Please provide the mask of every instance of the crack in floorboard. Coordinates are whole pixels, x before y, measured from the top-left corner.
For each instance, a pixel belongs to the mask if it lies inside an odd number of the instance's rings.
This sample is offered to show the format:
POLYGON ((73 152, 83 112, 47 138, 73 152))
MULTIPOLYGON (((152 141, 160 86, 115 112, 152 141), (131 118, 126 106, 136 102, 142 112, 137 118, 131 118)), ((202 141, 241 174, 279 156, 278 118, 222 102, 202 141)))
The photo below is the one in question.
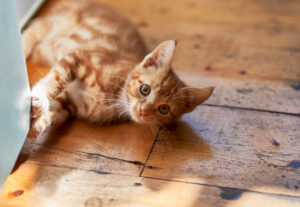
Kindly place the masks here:
POLYGON ((193 185, 197 185, 211 187, 221 188, 237 190, 245 192, 256 193, 266 195, 271 195, 287 197, 294 198, 300 198, 300 196, 288 195, 284 194, 280 194, 274 193, 264 192, 252 190, 240 188, 231 187, 227 187, 216 185, 203 183, 199 183, 186 181, 175 180, 164 178, 160 178, 145 176, 140 176, 143 178, 159 180, 169 182, 174 182, 188 184, 193 185))
POLYGON ((154 168, 151 166, 147 166, 147 163, 151 155, 155 145, 159 137, 159 135, 161 131, 162 127, 159 128, 154 140, 149 153, 146 160, 142 170, 141 171, 139 177, 141 177, 144 171, 145 167, 150 167, 154 168))
POLYGON ((287 112, 277 111, 275 111, 263 109, 248 108, 233 106, 222 105, 212 104, 202 104, 203 106, 214 107, 225 108, 230 109, 245 110, 249 111, 264 112, 276 114, 279 114, 293 116, 300 117, 300 114, 287 112))
MULTIPOLYGON (((33 144, 38 145, 46 149, 44 150, 48 151, 48 149, 53 149, 65 152, 72 154, 81 155, 93 156, 97 157, 97 156, 106 158, 107 159, 118 161, 130 163, 136 165, 140 165, 145 166, 145 163, 138 161, 134 161, 122 159, 120 158, 112 157, 98 153, 94 153, 79 151, 71 151, 64 149, 53 147, 49 147, 47 150, 46 147, 41 144, 35 143, 30 143, 33 144)), ((28 159, 30 160, 30 156, 28 159)), ((33 159, 32 161, 34 161, 33 159)))

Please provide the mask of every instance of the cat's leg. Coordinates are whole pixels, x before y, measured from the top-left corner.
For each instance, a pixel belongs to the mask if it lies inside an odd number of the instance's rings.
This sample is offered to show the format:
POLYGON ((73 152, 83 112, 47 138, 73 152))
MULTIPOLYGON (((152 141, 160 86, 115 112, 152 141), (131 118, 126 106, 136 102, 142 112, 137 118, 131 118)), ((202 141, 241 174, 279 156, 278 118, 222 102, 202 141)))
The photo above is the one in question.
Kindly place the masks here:
POLYGON ((75 79, 77 74, 76 70, 80 62, 79 59, 80 52, 79 51, 73 52, 67 55, 59 61, 59 63, 51 69, 51 71, 32 88, 31 95, 31 101, 32 99, 31 107, 31 111, 32 127, 39 131, 44 131, 44 128, 47 128, 51 122, 50 116, 48 114, 51 109, 51 100, 55 99, 60 93, 64 92, 67 85, 69 83, 75 79))
POLYGON ((69 53, 62 58, 55 66, 51 68, 50 72, 35 85, 32 89, 31 93, 33 100, 33 106, 37 105, 41 106, 44 110, 48 109, 49 103, 45 100, 49 99, 54 98, 59 94, 64 91, 68 83, 72 82, 73 80, 77 78, 78 74, 83 71, 84 74, 85 67, 81 67, 82 71, 78 71, 81 61, 81 55, 84 60, 84 52, 80 51, 81 50, 76 50, 76 51, 69 53), (37 102, 40 101, 45 102, 42 104, 37 102))
POLYGON ((64 92, 60 94, 55 98, 50 100, 49 103, 49 111, 46 113, 41 114, 38 116, 34 116, 36 115, 32 114, 31 121, 31 127, 28 136, 30 138, 35 138, 41 135, 47 128, 51 126, 53 127, 58 126, 62 124, 70 117, 75 115, 76 110, 76 106, 73 106, 72 102, 67 94, 67 92, 64 92))

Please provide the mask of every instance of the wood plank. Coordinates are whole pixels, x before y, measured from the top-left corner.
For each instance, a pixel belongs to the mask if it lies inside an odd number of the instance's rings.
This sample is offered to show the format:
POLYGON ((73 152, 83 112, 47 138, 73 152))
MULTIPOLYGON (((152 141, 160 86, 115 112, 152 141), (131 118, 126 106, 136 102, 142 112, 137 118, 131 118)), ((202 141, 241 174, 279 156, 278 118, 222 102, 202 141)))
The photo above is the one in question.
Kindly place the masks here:
POLYGON ((213 94, 204 104, 209 104, 221 106, 227 106, 252 109, 274 111, 287 113, 300 114, 300 91, 297 91, 291 88, 291 86, 284 83, 267 80, 247 79, 247 77, 236 78, 226 78, 182 72, 179 72, 180 77, 192 86, 196 87, 215 86, 216 88, 213 94))
POLYGON ((147 40, 151 37, 160 39, 167 38, 177 38, 185 40, 193 37, 202 43, 211 41, 215 43, 211 49, 216 49, 221 42, 224 49, 235 49, 227 46, 235 46, 236 50, 238 45, 245 46, 275 48, 279 49, 288 48, 295 48, 298 52, 300 47, 299 34, 299 21, 300 5, 299 1, 290 1, 283 6, 279 3, 264 1, 266 2, 252 1, 250 2, 245 0, 235 1, 234 0, 223 2, 213 0, 208 2, 204 0, 186 0, 188 1, 178 0, 174 1, 168 0, 162 2, 158 0, 146 1, 132 1, 129 3, 116 0, 104 0, 106 1, 93 0, 96 2, 103 2, 129 18, 133 22, 139 27, 143 35, 147 40), (236 41, 239 45, 231 44, 236 41))
POLYGON ((32 143, 30 143, 27 140, 23 148, 16 168, 25 161, 28 163, 35 163, 45 165, 62 166, 67 167, 71 169, 78 169, 96 172, 97 173, 120 173, 130 175, 139 175, 143 167, 143 163, 138 161, 133 161, 115 158, 96 153, 76 152, 63 149, 50 147, 46 147, 32 143))
POLYGON ((102 126, 92 125, 78 120, 74 120, 67 123, 58 129, 52 131, 46 132, 43 136, 36 140, 27 140, 21 152, 21 156, 23 160, 27 159, 33 162, 62 166, 72 168, 90 170, 100 172, 119 173, 131 175, 139 175, 147 158, 153 143, 157 131, 152 131, 152 129, 146 126, 142 126, 131 123, 126 123, 114 124, 106 126, 102 126))
POLYGON ((24 207, 31 206, 42 207, 47 206, 84 207, 96 207, 115 206, 120 207, 131 206, 146 207, 155 206, 194 207, 199 206, 208 207, 212 206, 217 207, 254 207, 270 206, 275 207, 288 206, 293 207, 300 206, 300 198, 278 196, 232 189, 214 187, 153 179, 120 175, 108 174, 104 175, 91 172, 51 166, 43 166, 28 164, 23 164, 17 171, 10 176, 6 183, 3 191, 0 197, 0 205, 4 207, 16 207, 20 206, 24 207))
POLYGON ((66 150, 90 153, 94 153, 96 154, 100 152, 108 156, 117 158, 135 161, 144 161, 147 156, 157 132, 155 129, 149 126, 139 125, 129 122, 119 123, 101 126, 97 125, 93 125, 83 121, 77 120, 70 122, 63 126, 55 132, 53 138, 52 134, 44 136, 34 142, 40 144, 46 147, 52 147, 62 149, 62 147, 67 146, 66 150))
POLYGON ((299 175, 300 169, 300 156, 299 152, 300 146, 300 117, 281 114, 215 107, 201 106, 195 111, 183 117, 182 121, 180 122, 170 130, 164 130, 160 133, 159 142, 156 143, 147 165, 152 166, 145 169, 142 176, 149 177, 191 182, 228 187, 278 194, 300 196, 300 179, 299 175))
POLYGON ((44 67, 38 64, 32 62, 32 61, 28 61, 26 62, 27 66, 27 70, 29 81, 30 87, 31 87, 36 83, 50 71, 51 70, 47 67, 44 67))
POLYGON ((250 2, 246 0, 238 0, 240 1, 230 0, 225 2, 221 2, 217 0, 212 0, 208 2, 204 0, 174 0, 176 1, 166 0, 162 2, 158 0, 144 1, 131 1, 127 3, 116 0, 92 0, 96 2, 104 2, 108 5, 111 5, 115 7, 121 12, 137 16, 148 17, 151 15, 156 19, 158 14, 164 18, 175 19, 173 18, 189 21, 193 21, 197 20, 211 24, 215 23, 226 24, 243 25, 244 27, 255 26, 262 24, 273 26, 277 24, 281 25, 292 26, 288 29, 298 30, 297 25, 299 25, 298 19, 300 10, 299 3, 297 0, 293 0, 286 2, 283 6, 281 2, 269 0, 263 2, 256 0, 250 2))

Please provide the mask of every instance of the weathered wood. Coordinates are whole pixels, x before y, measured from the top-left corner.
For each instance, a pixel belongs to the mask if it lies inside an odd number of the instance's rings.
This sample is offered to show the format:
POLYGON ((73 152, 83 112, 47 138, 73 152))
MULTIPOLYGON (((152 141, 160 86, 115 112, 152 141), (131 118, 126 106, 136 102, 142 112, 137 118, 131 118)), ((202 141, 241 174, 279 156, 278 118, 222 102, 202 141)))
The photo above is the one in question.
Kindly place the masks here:
MULTIPOLYGON (((21 158, 20 162, 27 160, 27 163, 35 163, 48 166, 46 165, 63 166, 72 169, 79 169, 96 172, 97 173, 119 173, 131 175, 139 175, 144 165, 144 163, 137 161, 133 161, 121 159, 113 157, 109 157, 98 153, 90 153, 74 151, 69 151, 69 150, 50 147, 44 147, 27 141, 25 144, 21 153, 21 158)), ((17 167, 23 163, 18 163, 17 167)))
POLYGON ((252 1, 242 0, 237 1, 231 0, 225 2, 221 2, 217 0, 212 0, 208 2, 204 0, 185 0, 187 1, 177 0, 173 1, 169 0, 162 2, 158 0, 144 1, 131 1, 127 3, 116 0, 92 0, 96 2, 105 2, 105 4, 115 7, 120 12, 129 14, 132 16, 147 17, 152 14, 154 19, 159 15, 170 18, 183 19, 189 21, 197 21, 195 20, 206 22, 212 24, 214 23, 225 24, 241 25, 245 27, 254 26, 261 24, 265 24, 271 26, 278 24, 282 25, 291 26, 284 29, 289 30, 296 31, 300 28, 295 27, 300 23, 296 20, 300 13, 299 3, 297 0, 286 1, 284 5, 277 1, 268 0, 263 2, 256 0, 252 1))
POLYGON ((32 61, 27 61, 27 69, 29 81, 31 87, 36 83, 49 72, 49 68, 48 67, 44 67, 35 63, 31 62, 32 61))
POLYGON ((145 163, 153 143, 157 130, 144 126, 136 125, 132 123, 126 123, 114 124, 107 126, 101 126, 93 125, 77 120, 67 122, 64 126, 47 133, 36 140, 27 140, 21 153, 21 157, 28 159, 33 162, 63 166, 71 168, 88 170, 100 172, 119 173, 131 175, 139 175, 145 163))
POLYGON ((130 206, 147 207, 154 206, 167 207, 171 206, 178 207, 194 207, 198 206, 209 207, 213 206, 216 207, 235 206, 244 207, 261 207, 266 206, 279 207, 286 206, 293 207, 300 206, 300 198, 296 198, 256 193, 233 189, 213 187, 206 186, 138 177, 108 174, 96 174, 96 173, 52 166, 43 166, 28 164, 23 164, 15 173, 10 176, 0 197, 0 206, 5 207, 11 206, 18 207, 29 207, 33 206, 38 207, 62 206, 69 207, 96 207, 109 206, 124 207, 130 206))
MULTIPOLYGON (((300 9, 300 3, 296 1, 290 1, 283 6, 276 3, 252 1, 230 1, 222 2, 214 0, 208 2, 204 0, 196 1, 192 0, 184 1, 179 0, 175 1, 169 0, 162 2, 158 0, 144 1, 119 2, 118 0, 100 2, 104 2, 131 19, 139 28, 146 40, 149 46, 153 47, 161 41, 172 38, 178 39, 179 43, 174 65, 185 69, 194 70, 205 69, 200 67, 195 67, 195 63, 201 66, 205 66, 210 62, 222 65, 227 62, 229 63, 222 67, 226 69, 225 76, 229 72, 231 76, 233 70, 237 67, 244 70, 248 68, 251 69, 248 73, 261 77, 264 70, 272 74, 266 74, 267 78, 273 77, 273 73, 278 73, 279 77, 287 73, 282 67, 289 72, 293 71, 298 73, 300 41, 299 22, 295 20, 299 17, 300 9), (241 6, 244 4, 248 6, 241 6), (243 10, 242 12, 236 10, 243 10)), ((293 73, 289 73, 289 77, 295 78, 293 73)), ((224 70, 219 72, 221 76, 224 70)))
POLYGON ((146 167, 142 176, 199 183, 257 191, 278 194, 300 196, 300 179, 299 175, 300 169, 300 156, 299 152, 300 146, 300 117, 263 112, 259 112, 235 109, 228 109, 217 107, 201 106, 196 111, 185 116, 171 131, 165 130, 162 131, 147 164, 153 167, 149 168, 146 167))
POLYGON ((194 87, 215 86, 216 88, 213 94, 204 104, 209 104, 223 106, 230 106, 234 107, 255 109, 282 112, 288 113, 292 113, 300 115, 300 91, 293 90, 290 85, 286 85, 285 83, 276 82, 268 80, 247 79, 243 78, 238 79, 234 79, 210 76, 207 75, 203 76, 184 72, 180 72, 180 77, 194 87))

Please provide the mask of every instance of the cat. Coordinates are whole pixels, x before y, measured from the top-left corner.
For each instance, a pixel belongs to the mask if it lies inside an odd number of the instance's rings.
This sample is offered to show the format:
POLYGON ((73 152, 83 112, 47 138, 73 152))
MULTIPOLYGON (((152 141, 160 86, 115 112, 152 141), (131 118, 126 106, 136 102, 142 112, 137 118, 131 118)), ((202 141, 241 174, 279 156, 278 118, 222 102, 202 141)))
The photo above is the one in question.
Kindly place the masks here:
POLYGON ((77 117, 93 123, 110 123, 115 121, 129 119, 140 124, 163 125, 171 123, 186 113, 190 112, 197 106, 209 98, 213 92, 214 87, 196 88, 187 86, 174 72, 171 65, 177 41, 169 40, 161 43, 148 55, 144 42, 135 28, 128 20, 105 6, 84 1, 68 1, 54 5, 48 13, 40 16, 33 20, 27 29, 23 32, 22 37, 26 58, 52 68, 50 72, 32 87, 31 94, 32 105, 31 112, 31 127, 28 137, 38 137, 50 126, 63 124, 69 117, 77 117))

